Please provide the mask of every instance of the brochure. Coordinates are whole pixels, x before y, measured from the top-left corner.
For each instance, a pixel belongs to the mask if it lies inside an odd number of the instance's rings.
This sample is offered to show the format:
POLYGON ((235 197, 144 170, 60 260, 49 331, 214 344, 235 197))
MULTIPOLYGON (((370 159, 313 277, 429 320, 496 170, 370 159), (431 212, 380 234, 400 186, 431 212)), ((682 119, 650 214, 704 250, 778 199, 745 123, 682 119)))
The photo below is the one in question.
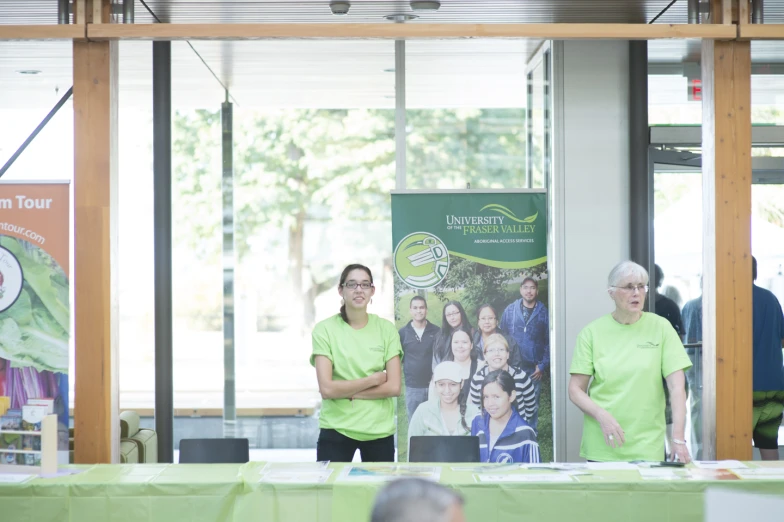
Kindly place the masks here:
POLYGON ((586 462, 585 465, 586 469, 594 470, 609 471, 615 471, 619 470, 630 471, 635 471, 640 469, 637 465, 627 462, 586 462))
POLYGON ((262 475, 258 482, 282 484, 321 484, 326 482, 332 474, 334 470, 330 469, 323 469, 319 470, 285 471, 271 471, 262 475))
POLYGON ((434 481, 438 481, 440 477, 441 468, 428 466, 346 466, 337 480, 344 481, 381 482, 399 478, 410 477, 420 478, 434 481))
POLYGON ((11 473, 0 473, 0 484, 19 484, 28 481, 36 476, 31 474, 11 473))
POLYGON ((681 470, 677 470, 673 468, 641 468, 638 470, 643 480, 680 480, 688 478, 688 472, 681 470))
POLYGON ((739 480, 739 477, 730 470, 726 469, 710 469, 692 468, 688 470, 691 476, 690 478, 694 480, 739 480))
POLYGON ((573 482, 574 480, 569 474, 559 473, 520 473, 518 474, 478 474, 474 475, 475 481, 483 483, 520 483, 543 482, 573 482))
POLYGON ((780 480, 784 479, 784 468, 747 468, 734 469, 731 471, 742 479, 774 480, 780 480))
POLYGON ((313 472, 322 471, 328 469, 329 461, 321 461, 317 462, 296 462, 292 463, 276 462, 267 462, 265 466, 258 473, 262 475, 272 472, 313 472))
POLYGON ((702 469, 741 469, 748 468, 748 466, 741 462, 736 460, 710 461, 698 461, 694 460, 693 463, 695 467, 702 469))

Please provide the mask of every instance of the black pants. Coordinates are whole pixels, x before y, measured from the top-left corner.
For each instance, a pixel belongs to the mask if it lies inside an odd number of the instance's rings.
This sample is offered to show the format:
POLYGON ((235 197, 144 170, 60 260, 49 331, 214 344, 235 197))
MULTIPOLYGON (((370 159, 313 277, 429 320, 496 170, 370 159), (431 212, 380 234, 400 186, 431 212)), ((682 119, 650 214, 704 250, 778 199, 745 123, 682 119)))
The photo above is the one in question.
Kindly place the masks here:
POLYGON ((341 434, 334 429, 321 429, 317 444, 317 461, 351 462, 357 449, 359 449, 362 462, 394 462, 394 435, 379 439, 364 441, 358 441, 341 434))

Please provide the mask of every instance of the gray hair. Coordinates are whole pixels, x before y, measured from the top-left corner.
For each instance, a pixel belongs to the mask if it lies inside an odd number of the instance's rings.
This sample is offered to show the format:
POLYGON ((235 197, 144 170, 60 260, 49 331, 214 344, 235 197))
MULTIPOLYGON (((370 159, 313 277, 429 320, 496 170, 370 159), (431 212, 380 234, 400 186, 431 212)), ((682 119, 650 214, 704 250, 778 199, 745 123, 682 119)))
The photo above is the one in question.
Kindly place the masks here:
POLYGON ((630 277, 634 277, 639 279, 647 285, 649 278, 647 270, 642 266, 632 261, 627 261, 619 262, 610 272, 608 278, 608 285, 611 287, 616 286, 625 278, 630 277))
POLYGON ((452 490, 431 481, 415 478, 403 478, 389 483, 380 491, 376 498, 371 517, 371 522, 446 522, 449 508, 454 505, 463 505, 463 498, 452 490))

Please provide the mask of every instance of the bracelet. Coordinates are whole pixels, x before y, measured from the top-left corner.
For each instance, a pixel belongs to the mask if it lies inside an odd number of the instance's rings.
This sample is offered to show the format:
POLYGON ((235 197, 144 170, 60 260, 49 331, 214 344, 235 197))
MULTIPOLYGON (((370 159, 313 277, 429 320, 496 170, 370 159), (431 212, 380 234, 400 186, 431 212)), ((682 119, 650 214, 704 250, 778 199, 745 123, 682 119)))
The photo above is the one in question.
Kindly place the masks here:
POLYGON ((682 445, 686 445, 686 440, 671 439, 674 444, 682 445))

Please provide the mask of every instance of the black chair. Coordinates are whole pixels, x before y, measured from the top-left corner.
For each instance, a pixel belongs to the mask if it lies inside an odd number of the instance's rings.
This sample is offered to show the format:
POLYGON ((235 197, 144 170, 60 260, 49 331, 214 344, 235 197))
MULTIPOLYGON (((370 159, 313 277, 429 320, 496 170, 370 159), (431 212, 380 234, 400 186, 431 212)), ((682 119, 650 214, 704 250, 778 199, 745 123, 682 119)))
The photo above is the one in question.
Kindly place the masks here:
POLYGON ((409 462, 445 462, 449 463, 458 462, 480 462, 479 438, 475 436, 411 436, 409 442, 409 462))
POLYGON ((245 463, 249 462, 249 440, 246 438, 216 438, 212 439, 181 439, 180 444, 179 463, 245 463))

